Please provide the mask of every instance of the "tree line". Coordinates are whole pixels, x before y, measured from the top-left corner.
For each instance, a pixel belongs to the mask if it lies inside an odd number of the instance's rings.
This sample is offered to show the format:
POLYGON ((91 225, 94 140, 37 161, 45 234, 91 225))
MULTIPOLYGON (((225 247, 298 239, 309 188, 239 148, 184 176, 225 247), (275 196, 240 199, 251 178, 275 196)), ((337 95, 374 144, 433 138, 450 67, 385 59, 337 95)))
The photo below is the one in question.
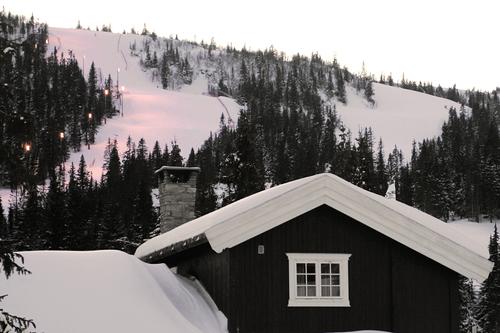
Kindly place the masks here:
MULTIPOLYGON (((183 159, 179 146, 173 141, 170 148, 166 145, 163 152, 157 141, 150 153, 143 138, 137 144, 129 138, 124 153, 120 155, 116 142, 110 141, 105 152, 105 163, 103 167, 103 175, 101 180, 95 180, 88 171, 83 155, 77 167, 72 164, 67 173, 63 166, 57 167, 55 173, 51 175, 48 187, 44 189, 34 185, 23 190, 16 199, 11 201, 7 212, 0 211, 0 239, 10 239, 12 248, 18 251, 47 249, 52 250, 77 250, 118 249, 132 254, 141 243, 158 233, 158 213, 153 207, 152 188, 157 181, 153 171, 164 165, 183 166, 183 159)), ((186 162, 189 165, 194 165, 194 151, 186 162)))

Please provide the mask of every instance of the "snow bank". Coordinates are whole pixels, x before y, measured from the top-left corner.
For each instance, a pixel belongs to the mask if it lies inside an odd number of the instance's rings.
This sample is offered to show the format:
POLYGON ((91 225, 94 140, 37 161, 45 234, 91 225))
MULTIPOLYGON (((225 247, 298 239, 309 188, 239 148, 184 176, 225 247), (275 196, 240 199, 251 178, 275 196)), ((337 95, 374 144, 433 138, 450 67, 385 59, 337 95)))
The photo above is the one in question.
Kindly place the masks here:
POLYGON ((149 332, 210 333, 226 333, 225 318, 218 310, 196 282, 180 277, 173 273, 164 265, 153 265, 144 263, 134 257, 119 251, 69 252, 50 251, 24 252, 26 267, 33 272, 29 276, 15 276, 6 281, 4 277, 0 277, 0 294, 9 294, 3 305, 11 313, 22 315, 35 320, 39 332, 61 333, 116 332, 124 333, 149 332))

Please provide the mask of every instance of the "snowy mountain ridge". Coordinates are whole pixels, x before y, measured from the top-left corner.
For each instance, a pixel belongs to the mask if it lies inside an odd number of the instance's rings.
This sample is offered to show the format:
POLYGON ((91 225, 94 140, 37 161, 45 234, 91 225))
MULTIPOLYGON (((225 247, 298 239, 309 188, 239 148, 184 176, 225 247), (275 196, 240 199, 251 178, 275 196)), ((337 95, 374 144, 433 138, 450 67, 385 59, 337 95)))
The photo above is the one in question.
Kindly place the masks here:
MULTIPOLYGON (((210 134, 218 129, 221 114, 236 123, 241 106, 233 98, 208 96, 209 92, 223 76, 227 85, 234 85, 238 80, 238 63, 223 49, 204 47, 187 42, 161 38, 154 40, 149 36, 57 28, 49 28, 49 50, 56 49, 67 56, 70 52, 75 56, 85 75, 94 61, 101 84, 109 74, 118 88, 123 92, 123 114, 109 120, 100 129, 90 150, 83 146, 81 151, 72 153, 67 163, 68 168, 71 163, 78 164, 82 154, 94 179, 99 180, 102 172, 105 148, 110 140, 116 140, 121 154, 125 149, 126 141, 129 136, 136 142, 143 137, 150 149, 157 139, 162 146, 176 140, 185 157, 193 146, 196 150, 210 134), (162 89, 156 70, 144 68, 144 47, 149 47, 151 53, 160 53, 169 42, 177 47, 180 59, 186 58, 192 66, 192 84, 182 84, 179 80, 170 82, 169 90, 162 89), (225 78, 225 72, 235 73, 225 78)), ((451 107, 460 110, 460 105, 450 100, 396 87, 373 83, 375 104, 371 105, 352 87, 346 86, 346 104, 323 96, 324 103, 335 106, 340 119, 353 134, 364 127, 372 127, 376 139, 382 138, 386 155, 396 146, 409 157, 413 140, 417 141, 438 135, 451 107)), ((1 193, 4 206, 8 205, 10 191, 3 189, 1 193)))

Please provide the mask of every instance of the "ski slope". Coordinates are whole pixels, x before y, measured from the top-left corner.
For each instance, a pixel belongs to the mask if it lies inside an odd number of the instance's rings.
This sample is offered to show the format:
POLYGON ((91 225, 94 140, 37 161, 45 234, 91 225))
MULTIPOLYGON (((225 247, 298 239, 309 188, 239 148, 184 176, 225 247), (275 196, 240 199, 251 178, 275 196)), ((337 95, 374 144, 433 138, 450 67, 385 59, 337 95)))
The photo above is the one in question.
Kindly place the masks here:
POLYGON ((336 103, 336 109, 345 126, 352 131, 353 137, 357 137, 358 131, 370 126, 374 132, 375 144, 378 144, 378 139, 382 137, 386 158, 395 146, 402 150, 406 161, 411 157, 412 143, 415 139, 417 143, 426 138, 431 138, 441 134, 442 125, 448 119, 449 109, 453 106, 459 113, 461 105, 450 100, 414 91, 377 83, 373 83, 375 105, 371 106, 362 96, 363 92, 358 95, 353 87, 346 87, 347 105, 336 103))
POLYGON ((210 298, 197 282, 183 278, 171 272, 166 265, 161 264, 155 265, 147 264, 132 256, 119 251, 74 252, 66 251, 37 251, 23 253, 25 265, 33 274, 22 276, 13 276, 7 280, 0 273, 0 295, 9 294, 2 303, 2 308, 13 314, 21 315, 34 320, 37 332, 63 333, 106 333, 110 332, 131 333, 139 332, 206 333, 227 333, 227 320, 210 298))
POLYGON ((118 148, 121 153, 125 150, 128 135, 137 143, 143 137, 150 151, 157 139, 162 147, 174 140, 178 143, 184 156, 187 157, 191 148, 197 149, 212 132, 217 131, 221 114, 229 112, 232 119, 237 120, 240 107, 233 99, 223 97, 217 98, 206 95, 208 87, 206 79, 200 76, 195 77, 192 85, 181 91, 168 91, 159 87, 157 82, 152 82, 150 73, 143 71, 139 63, 139 58, 130 55, 129 45, 135 41, 140 45, 145 36, 71 29, 49 28, 49 50, 57 48, 59 54, 72 52, 87 76, 91 63, 95 63, 98 81, 110 75, 114 84, 124 88, 123 116, 116 116, 100 128, 96 138, 96 144, 87 149, 84 145, 81 151, 71 155, 68 163, 78 163, 82 153, 94 178, 99 180, 102 172, 104 151, 109 139, 118 141, 118 148))

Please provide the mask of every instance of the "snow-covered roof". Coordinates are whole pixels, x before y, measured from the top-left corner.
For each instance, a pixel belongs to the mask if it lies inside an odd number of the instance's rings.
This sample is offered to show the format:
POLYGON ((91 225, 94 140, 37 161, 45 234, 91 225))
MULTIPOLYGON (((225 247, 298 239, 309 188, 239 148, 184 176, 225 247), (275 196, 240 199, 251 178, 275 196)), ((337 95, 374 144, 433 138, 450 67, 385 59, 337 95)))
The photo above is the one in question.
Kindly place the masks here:
POLYGON ((171 249, 180 243, 188 244, 206 238, 213 250, 219 253, 269 230, 321 205, 327 205, 341 212, 412 249, 467 277, 482 281, 487 277, 492 268, 492 264, 484 255, 483 246, 455 228, 417 209, 396 201, 388 199, 360 188, 332 174, 323 173, 290 182, 262 191, 177 227, 142 244, 134 254, 145 261, 159 253, 166 257, 171 249))

